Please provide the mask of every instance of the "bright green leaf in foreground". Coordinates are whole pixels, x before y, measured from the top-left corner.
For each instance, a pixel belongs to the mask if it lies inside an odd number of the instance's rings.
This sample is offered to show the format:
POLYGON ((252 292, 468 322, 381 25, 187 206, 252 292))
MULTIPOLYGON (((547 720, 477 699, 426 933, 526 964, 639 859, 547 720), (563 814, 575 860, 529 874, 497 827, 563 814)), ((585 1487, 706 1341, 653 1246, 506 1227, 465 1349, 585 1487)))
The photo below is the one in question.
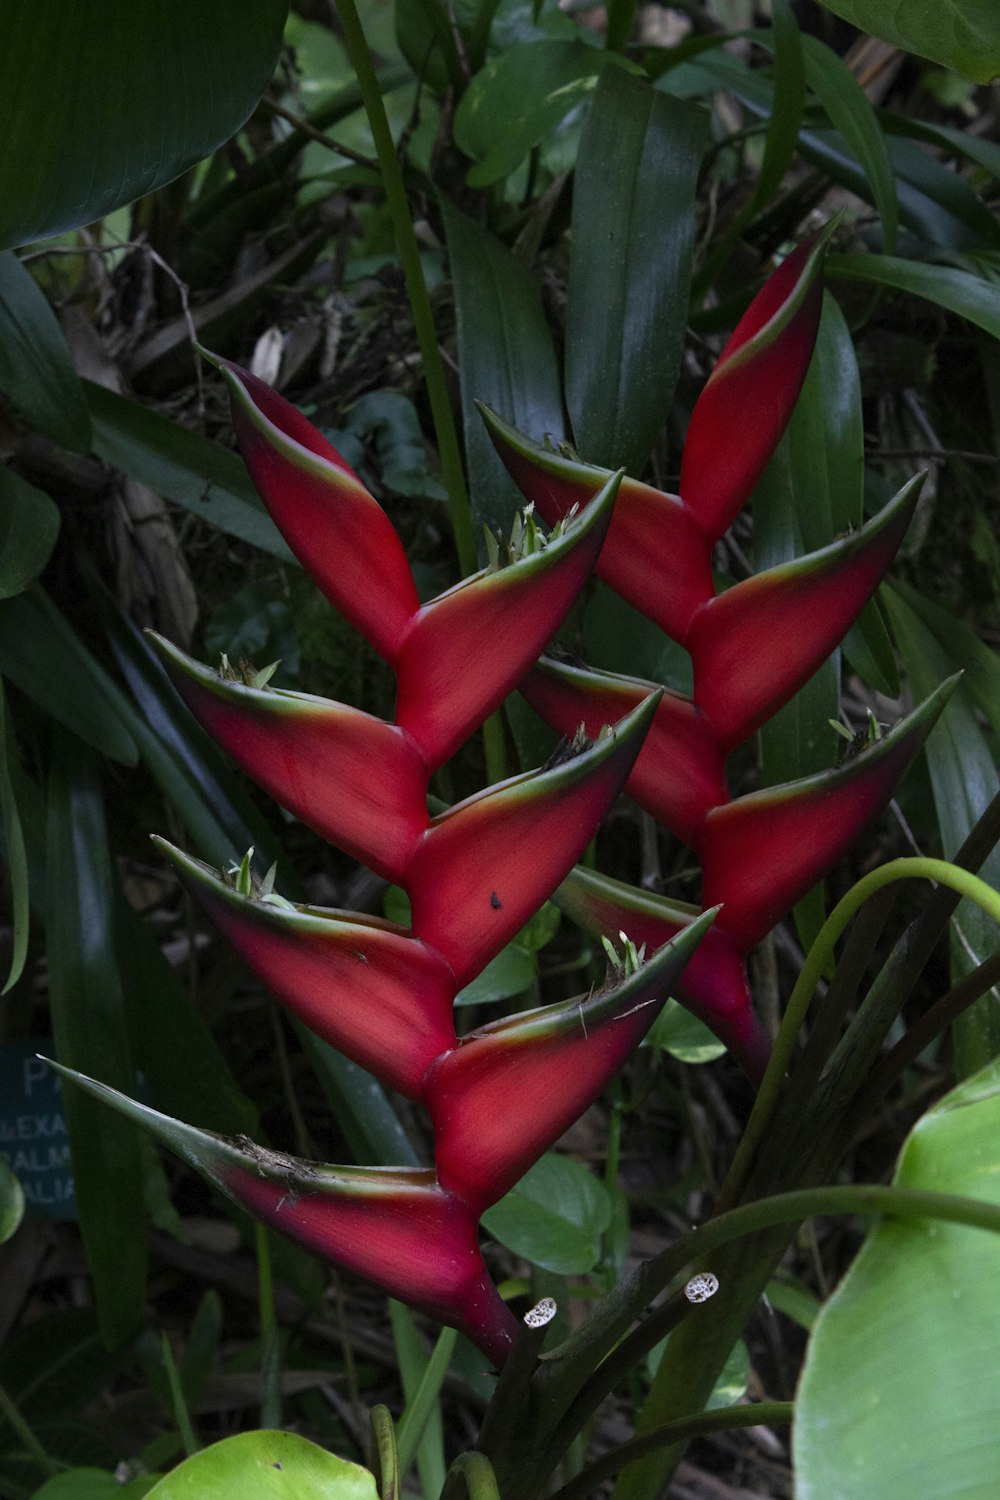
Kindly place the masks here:
POLYGON ((227 1439, 192 1456, 164 1478, 150 1492, 150 1500, 240 1500, 331 1500, 378 1500, 374 1477, 369 1471, 338 1458, 294 1433, 269 1430, 243 1433, 227 1439))
MULTIPOLYGON (((796 1405, 795 1443, 798 1500, 853 1500, 859 1496, 906 1496, 908 1500, 937 1500, 945 1494, 983 1500, 996 1494, 1000 1415, 996 1394, 1000 1381, 1000 1237, 951 1222, 882 1221, 816 1322, 796 1405)), ((898 1186, 963 1195, 1000 1203, 1000 1063, 995 1063, 948 1095, 917 1124, 905 1145, 894 1180, 898 1186)))
POLYGON ((995 0, 896 0, 821 0, 826 7, 855 26, 902 49, 933 60, 970 77, 980 83, 989 83, 1000 71, 1000 11, 995 0))
POLYGON ((4 1243, 12 1237, 18 1228, 24 1215, 25 1200, 23 1190, 20 1183, 4 1157, 0 1156, 0 1244, 4 1243))
POLYGON ((85 224, 168 182, 214 150, 244 123, 259 99, 277 61, 286 9, 285 0, 216 0, 209 6, 198 0, 138 0, 111 6, 100 0, 8 0, 3 9, 4 44, 0 52, 0 139, 2 143, 4 191, 0 206, 0 246, 15 246, 85 224))

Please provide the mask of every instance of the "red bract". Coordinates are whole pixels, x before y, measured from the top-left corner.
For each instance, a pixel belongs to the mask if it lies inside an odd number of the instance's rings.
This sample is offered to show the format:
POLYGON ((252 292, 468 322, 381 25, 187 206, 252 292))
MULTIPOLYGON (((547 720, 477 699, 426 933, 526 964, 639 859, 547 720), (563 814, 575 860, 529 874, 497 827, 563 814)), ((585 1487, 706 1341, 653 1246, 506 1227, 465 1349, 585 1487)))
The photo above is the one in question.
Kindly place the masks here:
POLYGON ((648 967, 604 993, 487 1028, 458 1043, 451 1013, 457 993, 513 937, 573 866, 626 781, 662 694, 631 695, 595 727, 592 741, 577 732, 546 767, 493 786, 431 819, 427 803, 430 775, 505 695, 558 627, 594 564, 611 518, 620 476, 611 476, 579 517, 547 541, 527 522, 507 564, 486 570, 421 607, 404 556, 382 510, 322 436, 276 394, 246 373, 227 366, 238 435, 261 495, 286 537, 328 596, 389 660, 398 678, 395 724, 323 699, 272 688, 248 662, 215 674, 157 638, 168 672, 199 721, 262 787, 329 840, 406 889, 412 912, 410 928, 356 914, 291 904, 252 881, 248 857, 229 879, 163 844, 186 886, 276 997, 304 1024, 390 1086, 429 1107, 435 1138, 435 1170, 311 1166, 243 1141, 227 1141, 170 1121, 95 1084, 86 1085, 150 1128, 245 1208, 319 1253, 465 1332, 499 1365, 507 1355, 515 1325, 486 1272, 477 1241, 477 1219, 591 1101, 640 1040, 711 917, 692 925, 648 967))
MULTIPOLYGON (((888 799, 944 702, 941 694, 856 765, 730 803, 725 758, 792 697, 838 644, 884 576, 913 516, 920 480, 911 481, 881 513, 855 532, 812 554, 759 574, 717 595, 710 569, 711 549, 746 500, 783 434, 809 364, 822 304, 822 235, 791 254, 758 294, 726 345, 692 413, 682 459, 679 497, 625 480, 597 570, 607 582, 688 650, 692 662, 693 696, 666 693, 626 786, 631 795, 695 851, 704 866, 703 901, 722 906, 719 922, 687 971, 679 994, 727 1041, 752 1077, 758 1076, 766 1059, 758 1031, 749 1021, 749 990, 743 965, 748 951, 839 858, 888 799)), ((520 691, 541 715, 562 733, 579 721, 591 728, 610 707, 635 702, 655 684, 597 673, 578 664, 544 659, 524 679, 520 691)), ((604 472, 537 446, 487 412, 483 412, 497 451, 524 492, 546 516, 562 514, 607 479, 604 472)), ((604 901, 605 919, 637 941, 664 940, 682 921, 660 911, 644 926, 604 901)), ((593 891, 576 914, 594 925, 593 891)), ((568 881, 570 911, 579 895, 568 881)))

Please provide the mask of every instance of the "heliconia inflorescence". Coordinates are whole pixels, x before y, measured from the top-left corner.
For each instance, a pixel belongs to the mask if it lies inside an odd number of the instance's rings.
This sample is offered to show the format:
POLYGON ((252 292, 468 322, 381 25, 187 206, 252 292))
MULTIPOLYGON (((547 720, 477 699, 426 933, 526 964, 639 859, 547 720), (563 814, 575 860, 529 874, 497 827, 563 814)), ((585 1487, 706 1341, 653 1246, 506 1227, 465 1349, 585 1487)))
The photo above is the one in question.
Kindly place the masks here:
MULTIPOLYGON (((822 237, 813 237, 785 259, 759 292, 731 336, 692 412, 682 458, 678 496, 624 478, 596 573, 689 652, 694 673, 691 696, 665 690, 626 787, 635 800, 696 852, 703 870, 702 903, 722 910, 682 977, 677 994, 727 1044, 752 1077, 760 1077, 770 1046, 752 1008, 745 964, 747 954, 850 847, 865 825, 886 805, 944 705, 948 684, 862 755, 826 773, 731 800, 726 777, 726 758, 794 695, 840 642, 882 579, 912 519, 920 481, 911 481, 874 519, 820 551, 771 569, 717 594, 711 568, 712 550, 750 495, 784 433, 806 374, 818 329, 822 300, 822 237)), ((597 671, 572 660, 543 658, 520 683, 520 691, 540 715, 563 733, 582 722, 588 730, 646 700, 656 684, 597 671)), ((624 931, 633 941, 658 945, 690 923, 697 910, 579 868, 569 876, 554 900, 583 927, 596 932, 624 931)), ((609 477, 605 472, 533 442, 482 407, 495 448, 524 495, 550 524, 574 508, 586 510, 609 477)))
POLYGON ((306 1026, 385 1083, 427 1108, 434 1135, 433 1169, 320 1166, 194 1129, 89 1083, 185 1157, 244 1208, 349 1270, 465 1332, 500 1366, 517 1327, 487 1272, 478 1243, 477 1222, 602 1090, 647 1032, 714 912, 601 992, 508 1018, 458 1038, 452 1017, 456 994, 506 945, 568 874, 624 785, 657 707, 659 689, 636 700, 588 737, 579 734, 543 769, 515 776, 433 816, 428 809, 429 777, 515 686, 558 627, 593 567, 608 528, 620 476, 612 476, 580 516, 566 518, 546 540, 530 523, 522 551, 421 605, 405 556, 385 513, 332 447, 289 403, 249 373, 223 363, 242 451, 267 507, 308 572, 394 669, 398 686, 394 723, 322 698, 272 688, 248 663, 214 672, 153 635, 167 671, 196 718, 266 791, 327 840, 407 891, 410 927, 350 912, 292 904, 249 879, 228 877, 158 840, 186 887, 277 998, 306 1026))
POLYGON ((811 241, 787 259, 759 293, 727 344, 693 412, 676 497, 541 448, 485 412, 499 454, 537 512, 555 529, 546 540, 527 524, 512 555, 421 605, 404 551, 386 513, 326 439, 273 388, 223 360, 239 444, 257 488, 287 542, 328 598, 390 664, 398 685, 393 723, 330 700, 271 688, 253 668, 210 670, 154 636, 169 676, 206 730, 278 802, 332 843, 408 893, 410 927, 356 913, 299 905, 219 873, 160 841, 184 884, 274 995, 308 1028, 429 1113, 435 1164, 427 1169, 321 1166, 185 1126, 92 1081, 78 1080, 151 1130, 245 1208, 323 1255, 467 1334, 499 1367, 510 1349, 517 1325, 489 1276, 478 1243, 478 1220, 598 1095, 645 1036, 668 994, 676 993, 724 1039, 752 1076, 761 1073, 769 1045, 750 1003, 745 956, 883 807, 941 707, 943 690, 865 753, 823 776, 730 800, 725 758, 791 696, 835 646, 882 578, 913 514, 914 485, 860 530, 817 553, 715 594, 711 550, 747 498, 782 435, 809 363, 819 319, 821 243, 811 241), (654 955, 591 995, 499 1020, 458 1038, 453 1017, 454 999, 551 895, 584 927, 623 934, 654 955), (593 569, 691 653, 693 696, 540 656, 593 569), (703 913, 574 866, 622 787, 696 850, 703 866, 703 913), (433 816, 427 804, 431 776, 516 686, 568 741, 543 769, 516 776, 433 816))

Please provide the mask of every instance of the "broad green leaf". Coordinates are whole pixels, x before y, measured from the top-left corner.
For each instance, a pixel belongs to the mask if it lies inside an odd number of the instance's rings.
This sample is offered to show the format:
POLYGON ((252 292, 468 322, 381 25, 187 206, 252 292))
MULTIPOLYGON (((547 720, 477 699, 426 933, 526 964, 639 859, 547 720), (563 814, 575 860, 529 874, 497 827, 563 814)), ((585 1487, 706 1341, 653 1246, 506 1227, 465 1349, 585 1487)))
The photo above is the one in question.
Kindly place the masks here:
POLYGON ((150 1500, 230 1500, 327 1500, 379 1500, 373 1474, 359 1466, 340 1459, 297 1434, 283 1431, 260 1431, 237 1434, 191 1456, 149 1491, 150 1500))
POLYGON ((0 1245, 11 1239, 19 1227, 24 1215, 25 1203, 24 1192, 18 1179, 4 1157, 0 1155, 0 1245))
POLYGON ((582 1274, 594 1268, 601 1254, 601 1238, 611 1222, 612 1202, 606 1186, 588 1170, 571 1159, 548 1153, 539 1160, 510 1192, 483 1215, 483 1224, 498 1241, 543 1269, 563 1275, 582 1274))
POLYGON ((108 758, 127 765, 135 765, 139 754, 128 726, 133 713, 128 702, 40 586, 35 585, 23 594, 0 602, 0 671, 51 717, 108 758))
POLYGON ((690 289, 695 192, 709 118, 701 108, 657 91, 645 80, 611 69, 600 79, 581 139, 574 191, 566 338, 566 397, 576 446, 585 460, 640 473, 670 405, 680 368, 690 289))
POLYGON ((10 967, 1 994, 5 994, 20 978, 26 960, 29 926, 29 879, 27 853, 12 771, 17 755, 17 746, 9 718, 2 681, 0 677, 0 813, 7 870, 11 891, 13 941, 10 967))
POLYGON ((87 381, 84 387, 93 425, 93 451, 114 467, 228 533, 286 561, 293 562, 293 556, 262 505, 238 455, 127 398, 87 381))
MULTIPOLYGON (((28 270, 11 251, 0 252, 0 391, 10 400, 26 424, 67 448, 86 452, 90 442, 90 421, 80 382, 55 315, 28 270)), ((6 172, 4 202, 8 202, 13 182, 6 172)), ((0 102, 0 120, 4 111, 4 102, 0 102)), ((0 77, 5 63, 0 59, 0 77)), ((9 9, 3 19, 8 22, 9 9)), ((4 210, 0 207, 0 224, 4 210)), ((7 37, 5 26, 5 57, 7 37)))
POLYGON ((509 536, 514 517, 525 502, 496 453, 474 404, 479 401, 496 410, 503 418, 539 441, 547 435, 556 443, 564 437, 559 371, 541 297, 539 281, 494 235, 446 202, 441 202, 455 302, 464 434, 471 503, 477 524, 509 536))
POLYGON ((977 707, 988 721, 995 735, 1000 737, 1000 659, 970 626, 948 609, 934 602, 903 582, 893 583, 894 590, 920 618, 947 654, 950 663, 963 671, 963 687, 975 701, 977 707))
POLYGON ((49 496, 5 467, 0 466, 0 600, 18 595, 37 579, 47 564, 58 537, 61 517, 58 508, 49 496))
POLYGON ((234 134, 256 106, 277 61, 286 9, 285 0, 258 0, 249 7, 240 0, 217 0, 209 7, 200 0, 132 0, 128 6, 110 8, 100 0, 9 0, 4 11, 4 44, 0 57, 0 139, 3 143, 5 190, 0 215, 0 246, 18 245, 86 224, 172 180, 234 134))
MULTIPOLYGON (((47 947, 50 1007, 59 1061, 127 1091, 134 1086, 124 999, 114 942, 115 896, 113 861, 107 839, 102 795, 95 766, 79 742, 61 733, 55 734, 49 786, 47 856, 47 947)), ((64 1095, 78 1212, 103 1336, 111 1347, 119 1346, 134 1330, 142 1314, 146 1285, 146 1251, 139 1142, 133 1127, 80 1091, 66 1089, 64 1095)))
POLYGON ((971 273, 942 265, 871 254, 830 254, 825 262, 828 277, 865 282, 916 295, 956 313, 1000 339, 1000 286, 971 273))
MULTIPOLYGON (((945 1494, 987 1500, 996 1493, 1000 1416, 996 1393, 1000 1380, 1000 1237, 951 1222, 883 1220, 870 1235, 847 1275, 820 1314, 810 1341, 796 1406, 794 1438, 798 1500, 853 1500, 862 1495, 938 1500, 945 1494)), ((893 1182, 900 1187, 958 1194, 993 1203, 1000 1203, 1000 1067, 995 1063, 949 1094, 920 1120, 904 1146, 893 1182)))
POLYGON ((724 1054, 726 1049, 701 1021, 677 1002, 669 999, 648 1034, 647 1044, 660 1049, 683 1062, 693 1065, 701 1065, 715 1060, 724 1054))
POLYGON ((1000 14, 993 0, 908 0, 905 5, 889 0, 821 0, 826 7, 861 30, 889 42, 894 46, 940 63, 986 85, 1000 73, 1000 14))
MULTIPOLYGON (((926 754, 944 856, 951 858, 997 792, 997 772, 990 746, 976 717, 971 695, 962 681, 927 741, 926 754)), ((944 643, 895 588, 883 590, 913 696, 918 700, 952 672, 954 664, 944 643)), ((993 989, 960 1018, 954 1028, 956 1070, 962 1077, 1000 1054, 1000 997, 993 989)), ((953 978, 964 976, 997 949, 997 927, 975 904, 962 902, 952 920, 951 951, 953 978)), ((989 884, 1000 887, 1000 848, 994 848, 979 872, 989 884)))
POLYGON ((599 669, 642 677, 690 695, 693 681, 690 656, 685 649, 669 638, 651 621, 607 586, 598 582, 585 606, 583 626, 587 661, 599 669))
POLYGON ((515 942, 507 945, 474 979, 457 994, 455 1001, 456 1006, 487 1004, 512 998, 529 989, 536 978, 536 956, 515 942))
POLYGON ((454 139, 459 148, 479 163, 469 171, 468 182, 471 187, 486 187, 506 177, 517 168, 529 151, 552 133, 574 106, 582 102, 593 90, 598 76, 608 67, 635 69, 619 56, 580 41, 538 40, 514 45, 487 64, 471 82, 454 117, 454 139))

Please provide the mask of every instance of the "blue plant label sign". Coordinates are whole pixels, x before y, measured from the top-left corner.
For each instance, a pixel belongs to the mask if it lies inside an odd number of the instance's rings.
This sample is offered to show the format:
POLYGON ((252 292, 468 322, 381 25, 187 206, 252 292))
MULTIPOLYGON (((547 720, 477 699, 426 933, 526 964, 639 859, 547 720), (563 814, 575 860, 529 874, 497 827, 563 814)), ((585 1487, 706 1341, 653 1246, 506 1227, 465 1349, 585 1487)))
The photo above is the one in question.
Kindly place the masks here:
POLYGON ((0 1156, 4 1157, 23 1187, 28 1211, 48 1218, 73 1220, 77 1217, 67 1129, 57 1074, 36 1055, 40 1052, 52 1054, 52 1040, 43 1038, 0 1044, 0 1156))

